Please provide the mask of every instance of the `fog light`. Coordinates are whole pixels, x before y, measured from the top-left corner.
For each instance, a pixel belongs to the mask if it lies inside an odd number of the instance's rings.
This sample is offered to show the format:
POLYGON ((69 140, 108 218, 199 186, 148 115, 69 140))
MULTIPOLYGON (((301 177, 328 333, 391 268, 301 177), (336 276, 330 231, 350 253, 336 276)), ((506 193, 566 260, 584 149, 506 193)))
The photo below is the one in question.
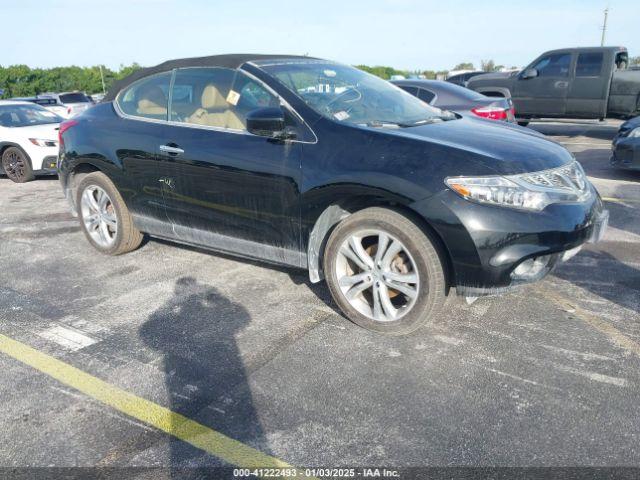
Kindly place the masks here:
POLYGON ((534 280, 542 276, 546 272, 551 256, 549 255, 542 256, 525 260, 516 267, 511 274, 512 279, 517 280, 534 280))

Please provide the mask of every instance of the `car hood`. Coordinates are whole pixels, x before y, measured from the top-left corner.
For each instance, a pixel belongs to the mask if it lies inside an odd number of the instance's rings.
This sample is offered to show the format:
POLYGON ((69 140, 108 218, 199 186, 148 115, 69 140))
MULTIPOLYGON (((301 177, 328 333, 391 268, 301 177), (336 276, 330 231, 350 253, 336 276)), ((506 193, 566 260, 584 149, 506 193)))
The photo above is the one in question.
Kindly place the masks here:
MULTIPOLYGON (((510 175, 543 170, 558 167, 573 160, 571 153, 559 144, 529 129, 502 122, 464 118, 445 122, 401 129, 386 130, 391 134, 439 145, 471 153, 466 157, 501 175, 510 175)), ((452 175, 465 175, 462 164, 459 172, 452 173, 452 175)))
POLYGON ((57 140, 58 138, 59 123, 53 123, 55 124, 33 125, 34 126, 15 127, 7 129, 14 135, 27 139, 28 138, 35 138, 49 140, 57 140))

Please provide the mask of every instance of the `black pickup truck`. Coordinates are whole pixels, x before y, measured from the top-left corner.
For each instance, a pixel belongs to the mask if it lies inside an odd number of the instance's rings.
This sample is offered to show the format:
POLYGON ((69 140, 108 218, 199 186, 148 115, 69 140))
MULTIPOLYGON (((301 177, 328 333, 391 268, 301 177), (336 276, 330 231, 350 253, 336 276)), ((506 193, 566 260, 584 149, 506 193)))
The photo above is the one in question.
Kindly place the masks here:
POLYGON ((519 123, 526 124, 531 118, 582 118, 586 119, 627 118, 640 114, 640 70, 628 70, 628 51, 622 47, 595 47, 591 48, 569 48, 545 52, 521 71, 504 73, 490 73, 472 77, 466 87, 489 96, 512 97, 519 123))

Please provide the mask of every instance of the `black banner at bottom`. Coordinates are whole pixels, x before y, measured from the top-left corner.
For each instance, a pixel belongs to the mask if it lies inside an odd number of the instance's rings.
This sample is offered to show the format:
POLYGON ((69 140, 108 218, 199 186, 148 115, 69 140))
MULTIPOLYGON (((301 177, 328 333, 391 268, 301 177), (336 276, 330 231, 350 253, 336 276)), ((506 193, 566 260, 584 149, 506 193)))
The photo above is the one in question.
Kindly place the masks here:
POLYGON ((465 467, 415 467, 405 468, 383 467, 320 467, 277 469, 251 469, 227 467, 194 468, 142 467, 33 467, 7 468, 0 468, 0 480, 159 480, 170 479, 183 480, 234 479, 252 479, 256 478, 273 479, 309 479, 314 478, 323 480, 372 479, 417 480, 554 480, 598 480, 603 479, 640 480, 640 467, 465 467))

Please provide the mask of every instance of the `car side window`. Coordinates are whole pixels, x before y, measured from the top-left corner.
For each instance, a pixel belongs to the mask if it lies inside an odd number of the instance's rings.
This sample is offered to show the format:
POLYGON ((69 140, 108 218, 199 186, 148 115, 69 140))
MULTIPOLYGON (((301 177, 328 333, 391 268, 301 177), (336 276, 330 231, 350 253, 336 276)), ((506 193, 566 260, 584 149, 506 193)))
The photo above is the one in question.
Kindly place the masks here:
POLYGON ((131 116, 145 118, 160 120, 167 120, 168 94, 172 72, 165 72, 160 74, 147 77, 134 83, 120 92, 116 100, 117 104, 123 113, 131 116))
POLYGON ((568 77, 571 60, 571 53, 564 53, 562 54, 553 54, 545 57, 538 61, 534 67, 538 72, 538 77, 568 77))
POLYGON ((423 101, 430 104, 434 99, 437 96, 432 91, 424 89, 425 88, 419 88, 418 91, 418 98, 423 101))
POLYGON ((628 52, 624 51, 616 54, 615 61, 616 69, 619 70, 623 70, 627 69, 629 63, 628 52))
POLYGON ((404 86, 400 85, 399 87, 408 93, 409 93, 414 96, 417 96, 418 94, 418 88, 409 86, 404 86))
POLYGON ((189 124, 236 130, 246 130, 246 113, 259 107, 279 106, 279 100, 256 81, 239 71, 225 68, 185 68, 176 70, 171 96, 170 121, 189 124))
POLYGON ((578 55, 575 77, 590 77, 599 76, 601 72, 603 63, 603 52, 595 52, 593 53, 582 53, 578 55))

